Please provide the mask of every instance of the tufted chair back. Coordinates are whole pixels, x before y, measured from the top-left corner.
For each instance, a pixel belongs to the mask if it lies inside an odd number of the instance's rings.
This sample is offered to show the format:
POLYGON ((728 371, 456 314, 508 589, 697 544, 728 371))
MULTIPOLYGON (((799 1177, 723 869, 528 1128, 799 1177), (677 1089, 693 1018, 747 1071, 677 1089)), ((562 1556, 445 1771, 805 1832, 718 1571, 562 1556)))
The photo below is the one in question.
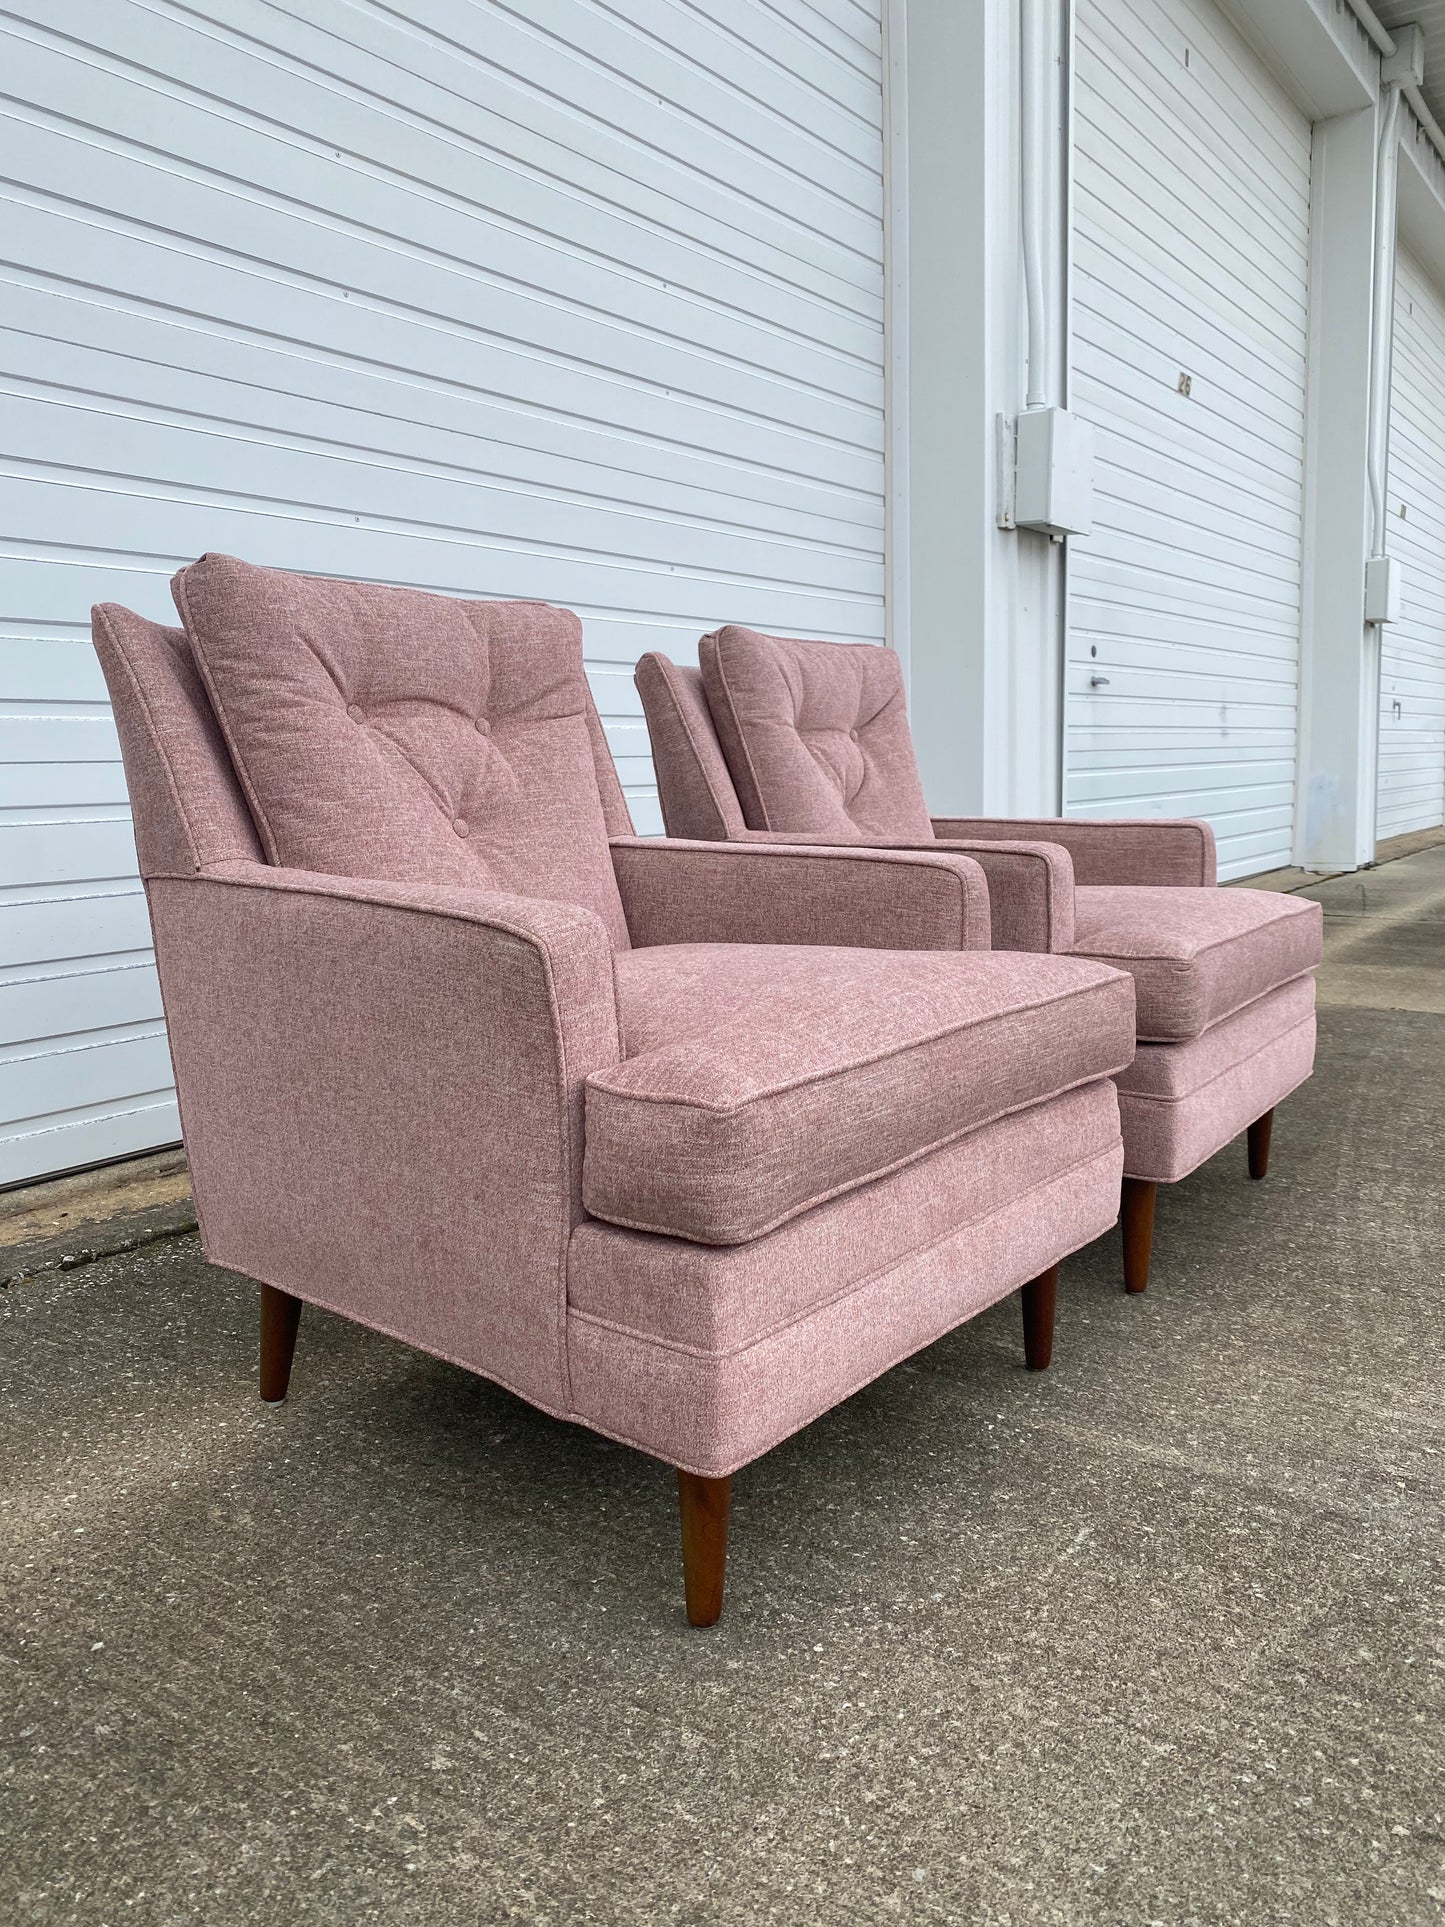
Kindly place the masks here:
POLYGON ((916 765, 906 714, 900 661, 893 651, 880 647, 782 639, 730 625, 700 640, 699 662, 708 708, 748 829, 836 835, 842 842, 875 839, 931 840, 934 834, 916 765))
POLYGON ((136 811, 137 846, 144 875, 180 874, 262 854, 273 864, 334 875, 478 887, 583 904, 601 916, 618 948, 629 943, 607 839, 632 827, 586 680, 577 617, 541 604, 474 601, 289 574, 210 554, 174 578, 184 636, 109 605, 95 611, 95 636, 112 692, 136 811))

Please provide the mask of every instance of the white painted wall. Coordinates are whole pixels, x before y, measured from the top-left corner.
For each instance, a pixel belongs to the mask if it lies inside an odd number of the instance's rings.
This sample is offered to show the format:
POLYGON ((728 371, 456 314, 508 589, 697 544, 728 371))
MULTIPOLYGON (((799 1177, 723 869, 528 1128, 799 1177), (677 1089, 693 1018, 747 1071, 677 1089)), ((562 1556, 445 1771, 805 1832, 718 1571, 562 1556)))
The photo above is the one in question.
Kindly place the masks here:
POLYGON ((691 659, 699 633, 725 619, 813 636, 877 642, 884 635, 884 457, 882 43, 878 0, 825 0, 783 9, 762 0, 530 0, 526 9, 467 1, 68 0, 65 9, 19 0, 0 27, 5 248, 0 309, 0 759, 0 1183, 175 1139, 170 1076, 114 737, 87 634, 88 605, 109 598, 166 618, 169 574, 202 551, 461 594, 541 597, 579 610, 599 703, 640 828, 660 829, 631 667, 651 647, 691 659))
POLYGON ((1204 816, 1215 825, 1222 876, 1247 874, 1290 861, 1295 793, 1308 314, 1311 124, 1213 0, 1081 0, 1078 17, 1074 352, 1074 407, 1098 427, 1096 529, 1071 541, 1066 798, 1071 814, 1204 816))
POLYGON ((1380 839, 1445 823, 1445 294, 1416 257, 1403 251, 1397 256, 1388 479, 1389 544, 1403 577, 1402 618, 1383 632, 1381 652, 1377 833, 1380 839))
MULTIPOLYGON (((935 813, 1053 814, 1059 806, 1059 725, 1063 556, 1045 536, 999 528, 998 416, 1013 420, 1025 401, 1019 247, 1019 24, 1017 0, 907 0, 907 157, 909 177, 908 446, 910 714, 926 796, 935 813)), ((1044 223, 1055 239, 1045 268, 1054 378, 1061 398, 1065 380, 1063 178, 1045 193, 1044 223)), ((1062 46, 1061 9, 1054 8, 1055 45, 1062 46)))

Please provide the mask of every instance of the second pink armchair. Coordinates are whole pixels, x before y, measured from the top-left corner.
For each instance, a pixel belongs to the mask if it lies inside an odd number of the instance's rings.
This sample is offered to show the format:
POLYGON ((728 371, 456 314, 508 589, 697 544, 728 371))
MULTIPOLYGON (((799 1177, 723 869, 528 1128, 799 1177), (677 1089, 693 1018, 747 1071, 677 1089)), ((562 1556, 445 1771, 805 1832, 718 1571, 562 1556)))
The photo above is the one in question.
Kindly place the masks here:
POLYGON ((1192 820, 934 818, 929 814, 913 752, 898 657, 882 647, 780 639, 732 625, 701 639, 698 669, 680 668, 658 653, 642 658, 636 676, 650 733, 668 835, 763 843, 782 837, 899 850, 948 850, 979 863, 988 878, 995 947, 1086 957, 1129 973, 1136 988, 1138 1050, 1118 1082, 1125 1154, 1122 1208, 1125 1286, 1141 1292, 1148 1284, 1157 1185, 1178 1182, 1236 1136, 1247 1132, 1250 1176, 1266 1175, 1273 1109, 1311 1073, 1315 1040, 1313 971, 1321 952, 1322 912, 1314 902, 1268 892, 1216 888, 1214 838, 1208 824, 1192 820))

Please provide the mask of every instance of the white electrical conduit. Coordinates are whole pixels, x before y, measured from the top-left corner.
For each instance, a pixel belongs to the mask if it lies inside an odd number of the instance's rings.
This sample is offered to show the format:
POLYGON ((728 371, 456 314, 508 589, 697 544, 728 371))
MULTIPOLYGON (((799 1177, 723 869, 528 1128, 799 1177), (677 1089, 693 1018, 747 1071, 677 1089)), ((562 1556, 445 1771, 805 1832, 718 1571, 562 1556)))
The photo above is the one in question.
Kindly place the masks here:
MULTIPOLYGON (((1396 43, 1365 0, 1348 0, 1350 9, 1377 50, 1387 59, 1397 51, 1396 43)), ((1445 162, 1445 134, 1426 103, 1418 87, 1412 82, 1405 82, 1403 89, 1404 95, 1440 158, 1445 162)))
POLYGON ((1045 17, 1051 10, 1048 0, 1020 0, 1021 217, 1026 319, 1026 408, 1047 406, 1050 384, 1043 262, 1043 190, 1049 149, 1043 105, 1047 97, 1046 75, 1052 71, 1053 55, 1046 43, 1045 17))
POLYGON ((1365 0, 1349 0, 1350 8, 1377 50, 1388 57, 1396 51, 1395 42, 1365 0))
POLYGON ((1391 271, 1396 220, 1399 126, 1402 88, 1398 81, 1387 86, 1382 110, 1377 161, 1367 440, 1369 488, 1372 512, 1371 556, 1384 557, 1387 539, 1386 460, 1394 281, 1391 271))

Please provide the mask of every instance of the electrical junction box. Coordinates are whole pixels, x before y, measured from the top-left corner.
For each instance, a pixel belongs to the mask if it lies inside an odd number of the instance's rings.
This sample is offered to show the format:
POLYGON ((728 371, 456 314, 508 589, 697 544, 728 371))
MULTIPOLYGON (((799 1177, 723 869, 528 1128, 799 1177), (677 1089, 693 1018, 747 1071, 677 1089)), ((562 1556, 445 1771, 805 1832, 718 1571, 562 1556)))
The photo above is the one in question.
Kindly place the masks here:
POLYGON ((1400 616, 1402 583, 1400 567, 1397 558, 1383 556, 1369 558, 1366 563, 1364 620, 1368 624, 1385 624, 1397 622, 1400 616))
POLYGON ((1094 426, 1061 407, 1027 410, 1015 419, 1014 525, 1039 530, 1056 537, 1091 533, 1093 522, 1094 426))
POLYGON ((1425 37, 1423 28, 1417 24, 1406 24, 1394 29, 1396 52, 1383 58, 1381 64, 1381 80, 1385 85, 1394 82, 1421 87, 1425 77, 1425 37))

